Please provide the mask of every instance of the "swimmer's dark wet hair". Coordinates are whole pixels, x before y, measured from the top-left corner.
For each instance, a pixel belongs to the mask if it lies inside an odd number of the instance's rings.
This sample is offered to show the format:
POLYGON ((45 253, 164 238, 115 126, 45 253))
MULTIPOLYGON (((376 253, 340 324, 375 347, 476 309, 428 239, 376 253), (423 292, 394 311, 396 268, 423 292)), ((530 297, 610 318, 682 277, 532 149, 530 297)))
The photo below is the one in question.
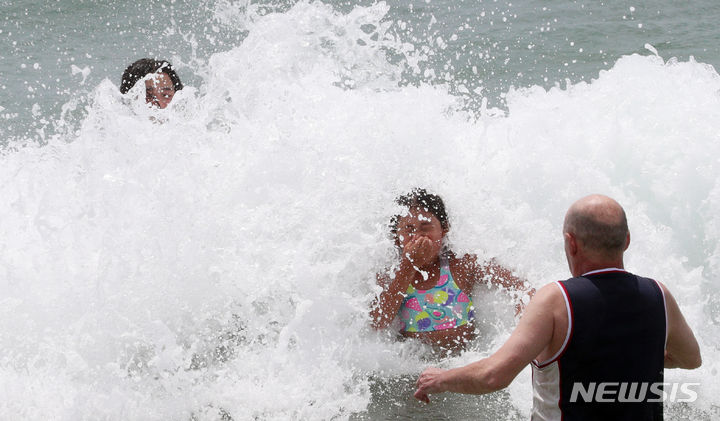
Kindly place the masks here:
POLYGON ((142 58, 129 65, 125 70, 122 76, 120 87, 120 93, 125 94, 140 80, 149 74, 157 73, 159 71, 168 75, 173 84, 175 91, 183 90, 183 85, 179 77, 172 67, 171 63, 166 60, 158 60, 150 58, 142 58))
MULTIPOLYGON (((399 205, 408 208, 417 208, 432 213, 439 221, 443 229, 449 229, 449 223, 447 214, 443 200, 437 195, 428 192, 422 188, 416 188, 406 194, 402 195, 394 200, 399 205)), ((396 215, 391 218, 390 227, 390 231, 394 237, 397 232, 397 227, 402 215, 396 215)))

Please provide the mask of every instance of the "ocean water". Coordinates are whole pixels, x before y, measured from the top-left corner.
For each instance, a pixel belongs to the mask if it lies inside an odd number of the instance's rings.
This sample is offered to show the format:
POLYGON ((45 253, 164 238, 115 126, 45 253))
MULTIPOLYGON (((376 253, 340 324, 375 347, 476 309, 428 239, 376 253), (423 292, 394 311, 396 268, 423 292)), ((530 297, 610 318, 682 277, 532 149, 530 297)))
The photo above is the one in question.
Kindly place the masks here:
POLYGON ((440 1, 396 2, 176 2, 57 1, 41 3, 0 1, 0 196, 0 419, 66 420, 527 419, 531 404, 530 374, 526 369, 506 391, 481 397, 440 395, 428 406, 412 400, 414 378, 427 366, 455 367, 488 355, 501 344, 515 326, 511 298, 499 290, 475 290, 481 334, 468 351, 456 356, 437 356, 420 345, 368 329, 367 309, 376 293, 375 273, 393 263, 394 251, 386 230, 396 194, 423 185, 444 197, 451 216, 450 240, 454 250, 497 259, 536 286, 569 276, 562 249, 561 226, 565 210, 577 198, 596 191, 617 198, 627 211, 633 240, 626 257, 627 269, 663 281, 673 292, 700 342, 705 365, 694 371, 666 370, 666 381, 700 383, 695 403, 666 403, 666 420, 712 420, 720 418, 720 287, 720 88, 718 35, 713 31, 719 10, 715 2, 634 4, 440 1), (186 85, 167 110, 147 109, 137 88, 124 97, 117 92, 121 72, 128 63, 143 55, 170 58, 186 85))

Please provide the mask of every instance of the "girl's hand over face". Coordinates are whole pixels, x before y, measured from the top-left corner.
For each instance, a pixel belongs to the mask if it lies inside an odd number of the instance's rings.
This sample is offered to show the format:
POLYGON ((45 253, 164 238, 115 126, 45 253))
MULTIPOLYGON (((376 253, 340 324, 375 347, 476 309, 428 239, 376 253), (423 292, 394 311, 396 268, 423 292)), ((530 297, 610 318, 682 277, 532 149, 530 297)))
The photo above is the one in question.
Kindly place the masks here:
POLYGON ((432 263, 437 256, 437 252, 432 241, 428 238, 424 236, 417 236, 408 242, 403 249, 403 256, 409 260, 415 267, 420 268, 425 267, 432 263))

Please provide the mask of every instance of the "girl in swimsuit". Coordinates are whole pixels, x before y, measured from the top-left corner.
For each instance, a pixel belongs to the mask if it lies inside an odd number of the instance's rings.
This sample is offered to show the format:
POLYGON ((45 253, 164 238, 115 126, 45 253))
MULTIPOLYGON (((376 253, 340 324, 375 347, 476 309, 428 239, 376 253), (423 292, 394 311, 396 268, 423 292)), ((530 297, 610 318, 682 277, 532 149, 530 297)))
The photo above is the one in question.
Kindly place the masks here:
POLYGON ((512 275, 511 271, 491 261, 479 263, 476 256, 467 254, 459 258, 453 253, 444 249, 443 241, 449 229, 448 217, 442 199, 421 189, 416 189, 398 198, 396 202, 409 210, 405 215, 397 215, 392 219, 391 230, 400 253, 400 265, 393 274, 378 275, 378 283, 384 288, 371 311, 373 326, 378 329, 386 328, 396 322, 403 337, 417 338, 444 349, 462 349, 475 336, 474 309, 470 294, 477 282, 499 284, 507 289, 526 290, 522 280, 512 275))

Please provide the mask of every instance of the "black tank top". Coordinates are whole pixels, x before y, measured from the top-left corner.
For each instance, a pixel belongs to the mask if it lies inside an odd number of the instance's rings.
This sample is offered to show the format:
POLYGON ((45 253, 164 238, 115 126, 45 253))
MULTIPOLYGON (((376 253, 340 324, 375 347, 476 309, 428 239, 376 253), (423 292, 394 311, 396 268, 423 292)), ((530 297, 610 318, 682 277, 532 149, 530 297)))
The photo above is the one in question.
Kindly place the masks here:
POLYGON ((569 320, 569 334, 563 347, 554 358, 546 362, 533 364, 534 407, 533 420, 561 419, 565 421, 582 420, 662 420, 662 391, 664 356, 666 337, 666 317, 664 295, 657 282, 617 269, 609 269, 558 282, 565 296, 569 320))

